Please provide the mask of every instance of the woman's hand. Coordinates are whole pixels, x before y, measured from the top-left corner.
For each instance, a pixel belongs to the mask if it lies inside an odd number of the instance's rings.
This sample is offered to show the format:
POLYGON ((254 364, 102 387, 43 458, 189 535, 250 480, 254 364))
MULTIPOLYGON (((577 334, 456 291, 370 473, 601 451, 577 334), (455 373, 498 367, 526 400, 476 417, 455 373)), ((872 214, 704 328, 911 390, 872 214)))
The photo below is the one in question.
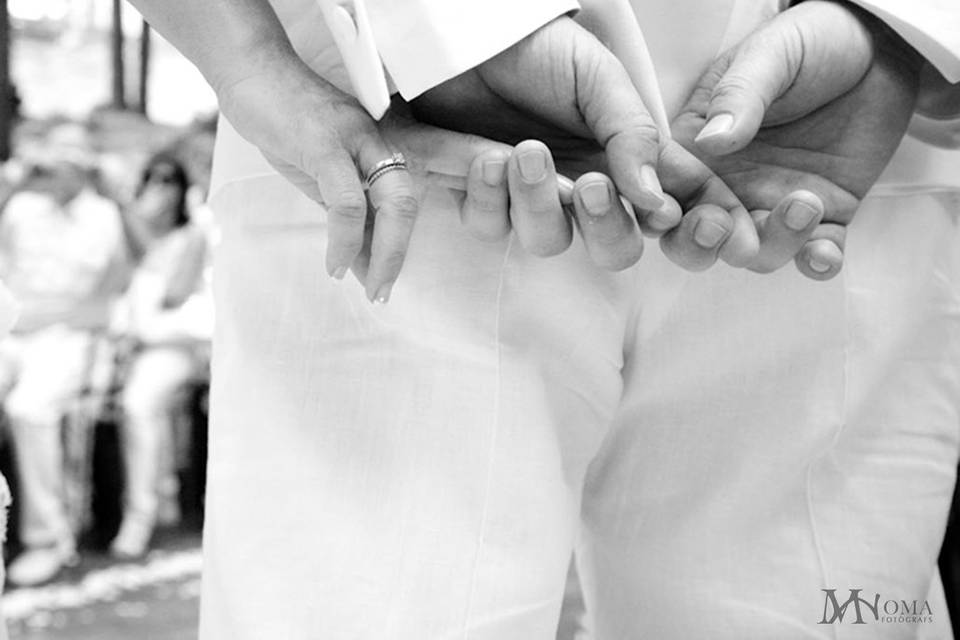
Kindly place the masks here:
POLYGON ((399 273, 418 211, 418 203, 409 171, 391 171, 384 174, 365 190, 362 177, 379 162, 390 158, 398 149, 384 139, 377 124, 354 98, 342 92, 309 69, 288 46, 258 51, 255 62, 216 87, 222 111, 238 132, 259 148, 270 163, 285 177, 328 211, 327 271, 335 278, 342 278, 361 254, 368 222, 372 223, 371 250, 364 283, 369 299, 385 302, 399 273))
POLYGON ((240 134, 256 146, 283 175, 329 211, 329 233, 326 266, 330 274, 341 279, 361 253, 369 210, 376 213, 372 234, 373 252, 365 285, 369 298, 386 300, 402 264, 402 260, 418 209, 411 177, 407 171, 392 171, 379 178, 365 194, 363 178, 378 162, 390 159, 395 151, 381 136, 376 123, 355 100, 316 75, 296 54, 271 4, 266 0, 131 0, 145 18, 199 68, 218 96, 221 110, 240 134), (402 250, 379 251, 378 247, 398 247, 402 250))

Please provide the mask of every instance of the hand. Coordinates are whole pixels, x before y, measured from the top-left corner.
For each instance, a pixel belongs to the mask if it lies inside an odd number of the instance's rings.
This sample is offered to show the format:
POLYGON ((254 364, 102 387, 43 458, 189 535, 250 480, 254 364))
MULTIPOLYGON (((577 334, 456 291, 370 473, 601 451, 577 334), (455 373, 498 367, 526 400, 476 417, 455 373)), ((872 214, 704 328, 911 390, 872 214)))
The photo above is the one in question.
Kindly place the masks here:
POLYGON ((361 254, 370 211, 377 213, 372 230, 373 251, 364 285, 369 299, 386 301, 400 268, 418 208, 410 175, 404 171, 387 172, 365 195, 359 172, 369 172, 378 162, 391 158, 395 150, 382 138, 375 122, 356 101, 316 75, 296 54, 269 0, 231 0, 227 2, 197 2, 193 0, 132 0, 145 18, 199 68, 216 93, 223 113, 241 135, 258 147, 279 172, 328 210, 328 245, 325 264, 329 274, 342 278, 361 254))
MULTIPOLYGON (((380 124, 372 120, 357 102, 316 76, 298 60, 291 60, 284 52, 275 59, 266 57, 252 72, 222 85, 218 92, 223 112, 235 127, 257 145, 277 171, 312 199, 326 206, 329 212, 328 271, 338 279, 351 269, 364 286, 369 300, 386 303, 401 269, 418 210, 417 199, 418 179, 429 173, 453 178, 467 194, 463 206, 463 219, 472 220, 497 208, 491 199, 505 202, 508 185, 520 185, 515 167, 506 171, 512 148, 476 136, 449 131, 414 122, 402 102, 397 102, 380 124), (391 172, 378 179, 364 197, 357 167, 369 167, 397 151, 404 153, 410 172, 391 172), (499 172, 492 187, 480 179, 465 179, 468 175, 483 178, 471 169, 471 163, 490 178, 490 167, 499 172)), ((514 193, 516 202, 530 207, 551 194, 558 199, 555 173, 547 188, 526 191, 520 186, 514 193)))
POLYGON ((673 125, 674 136, 704 160, 735 192, 757 221, 762 250, 750 268, 763 272, 775 270, 795 256, 798 268, 809 277, 823 280, 836 274, 841 264, 846 228, 868 190, 873 186, 903 137, 914 108, 920 64, 919 57, 868 15, 839 2, 810 0, 780 14, 718 60, 703 78, 673 125))
POLYGON ((520 179, 510 183, 510 220, 491 224, 492 229, 516 228, 523 244, 539 255, 551 255, 565 249, 571 238, 570 224, 555 195, 548 194, 553 184, 554 158, 560 171, 572 176, 593 170, 578 183, 574 203, 579 215, 598 222, 599 216, 586 214, 588 202, 595 211, 605 209, 599 236, 610 237, 613 229, 636 238, 622 243, 625 252, 610 257, 604 266, 622 268, 638 259, 639 232, 633 214, 612 195, 610 183, 595 170, 609 174, 615 186, 637 210, 640 226, 654 236, 675 229, 662 240, 669 255, 681 254, 682 262, 693 268, 706 268, 720 256, 732 264, 748 264, 758 251, 755 227, 737 198, 701 163, 675 143, 661 145, 656 127, 622 66, 602 44, 570 19, 562 18, 552 22, 500 55, 426 93, 412 103, 414 115, 420 120, 450 129, 469 132, 511 144, 534 137, 545 143, 553 153, 552 159, 541 145, 526 144, 518 150, 513 174, 520 179), (532 209, 524 209, 515 202, 519 194, 543 192, 532 209))
POLYGON ((608 177, 599 173, 585 175, 575 183, 558 174, 549 148, 540 140, 526 140, 512 148, 486 150, 474 157, 462 179, 448 182, 448 186, 467 192, 461 208, 461 220, 476 237, 486 241, 501 241, 514 229, 521 245, 532 254, 547 257, 566 249, 573 239, 567 214, 557 219, 549 215, 558 201, 582 234, 587 251, 597 265, 610 270, 621 270, 637 262, 642 254, 643 245, 632 216, 625 213, 633 208, 622 200, 608 177), (537 177, 531 180, 531 171, 537 172, 537 177))
MULTIPOLYGON (((419 123, 408 117, 405 103, 395 100, 390 112, 380 124, 380 132, 389 143, 403 152, 407 158, 411 173, 418 185, 428 179, 463 193, 460 216, 466 227, 484 241, 502 240, 511 230, 509 211, 537 212, 545 202, 561 201, 581 230, 587 249, 598 265, 611 269, 621 269, 638 261, 642 249, 639 236, 624 228, 623 221, 627 216, 603 215, 612 211, 623 212, 626 205, 619 199, 610 179, 601 174, 593 174, 592 180, 585 178, 576 185, 557 174, 549 149, 539 141, 524 141, 514 148, 473 135, 458 133, 419 123), (542 179, 532 183, 522 175, 531 169, 525 155, 539 152, 544 162, 542 179), (599 211, 596 204, 605 195, 609 198, 607 210, 599 211), (588 212, 582 205, 585 199, 593 205, 588 212), (600 195, 595 194, 597 189, 604 189, 600 195)), ((537 226, 521 216, 516 228, 521 244, 536 255, 551 255, 550 243, 555 241, 557 233, 566 233, 564 248, 570 241, 568 225, 558 229, 537 226)), ((369 232, 364 247, 353 266, 353 271, 363 281, 366 277, 371 251, 369 232)))
POLYGON ((389 172, 375 182, 365 194, 359 171, 368 171, 379 161, 390 158, 396 149, 383 138, 376 123, 356 100, 324 81, 305 65, 287 44, 260 52, 252 64, 236 65, 242 72, 215 84, 222 111, 238 132, 259 148, 274 167, 309 197, 325 206, 328 212, 328 243, 325 266, 332 276, 342 278, 360 255, 367 236, 373 252, 365 262, 365 286, 368 298, 385 302, 400 271, 419 206, 411 176, 406 170, 389 172), (376 212, 375 223, 368 232, 368 215, 376 212))

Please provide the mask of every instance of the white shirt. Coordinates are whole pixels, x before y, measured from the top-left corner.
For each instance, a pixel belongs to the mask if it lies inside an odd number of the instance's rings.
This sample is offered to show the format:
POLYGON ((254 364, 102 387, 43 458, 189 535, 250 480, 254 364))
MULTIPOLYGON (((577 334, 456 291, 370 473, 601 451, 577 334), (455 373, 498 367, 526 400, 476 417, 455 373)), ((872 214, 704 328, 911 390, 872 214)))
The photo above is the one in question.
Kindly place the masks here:
POLYGON ((110 303, 125 282, 129 267, 117 205, 89 190, 84 190, 63 208, 51 196, 36 192, 21 192, 10 199, 0 221, 0 275, 23 308, 16 327, 20 331, 28 331, 61 322, 84 327, 104 326, 107 322, 110 303))
MULTIPOLYGON (((571 0, 494 0, 480 3, 443 0, 422 0, 413 3, 390 0, 368 0, 367 7, 380 56, 402 96, 409 99, 489 58, 556 17, 582 5, 583 11, 578 18, 596 29, 597 20, 628 5, 638 22, 615 20, 606 23, 623 30, 620 38, 627 42, 645 37, 656 68, 668 116, 676 113, 699 76, 717 55, 788 4, 780 0, 583 0, 579 4, 571 0), (676 37, 686 32, 688 38, 676 37)), ((920 0, 907 4, 894 0, 862 0, 857 3, 885 19, 949 78, 960 79, 960 11, 952 0, 920 0)), ((351 92, 351 83, 315 0, 270 0, 298 53, 316 72, 346 92, 351 92)), ((226 182, 276 173, 257 150, 243 139, 221 118, 210 193, 212 198, 226 182)), ((881 182, 899 183, 917 174, 916 166, 928 166, 937 174, 934 181, 960 185, 960 175, 943 169, 938 153, 930 150, 931 160, 926 161, 929 145, 917 143, 919 147, 902 163, 895 158, 891 169, 881 182)))

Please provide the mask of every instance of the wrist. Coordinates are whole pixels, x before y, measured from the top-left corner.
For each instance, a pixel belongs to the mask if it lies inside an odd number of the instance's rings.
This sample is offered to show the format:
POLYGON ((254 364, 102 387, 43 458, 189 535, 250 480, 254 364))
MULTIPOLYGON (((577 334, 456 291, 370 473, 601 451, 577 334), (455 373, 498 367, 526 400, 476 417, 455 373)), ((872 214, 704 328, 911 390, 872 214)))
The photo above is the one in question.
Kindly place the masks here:
POLYGON ((216 92, 242 75, 251 75, 251 70, 260 64, 266 54, 294 55, 282 23, 270 3, 263 0, 130 0, 155 30, 166 38, 188 59, 196 66, 216 92))

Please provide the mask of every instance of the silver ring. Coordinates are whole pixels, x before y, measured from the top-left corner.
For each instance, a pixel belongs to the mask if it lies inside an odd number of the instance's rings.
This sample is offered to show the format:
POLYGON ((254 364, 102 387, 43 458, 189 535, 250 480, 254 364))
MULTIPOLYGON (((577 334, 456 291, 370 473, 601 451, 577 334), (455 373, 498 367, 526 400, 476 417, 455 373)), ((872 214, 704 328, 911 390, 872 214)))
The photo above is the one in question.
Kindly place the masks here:
POLYGON ((375 164, 367 174, 365 178, 367 189, 371 188, 375 181, 387 173, 400 170, 407 170, 407 164, 403 154, 398 152, 393 154, 390 158, 381 161, 375 164))

